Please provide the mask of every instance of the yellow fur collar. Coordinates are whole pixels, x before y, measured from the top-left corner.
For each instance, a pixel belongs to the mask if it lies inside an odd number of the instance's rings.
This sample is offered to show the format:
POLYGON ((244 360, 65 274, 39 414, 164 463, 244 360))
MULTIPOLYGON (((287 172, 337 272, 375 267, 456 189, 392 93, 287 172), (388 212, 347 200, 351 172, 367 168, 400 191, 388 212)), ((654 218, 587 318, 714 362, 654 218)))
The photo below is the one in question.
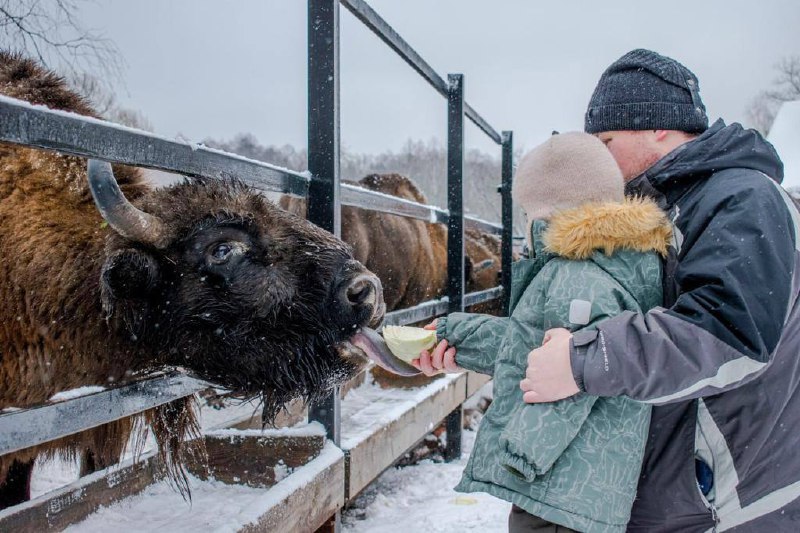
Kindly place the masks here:
POLYGON ((621 203, 589 203, 579 207, 559 212, 553 215, 543 236, 543 242, 547 250, 555 254, 571 259, 587 259, 597 249, 610 256, 616 249, 630 249, 638 251, 655 251, 665 257, 671 237, 671 226, 662 210, 652 200, 645 198, 627 198, 621 203))

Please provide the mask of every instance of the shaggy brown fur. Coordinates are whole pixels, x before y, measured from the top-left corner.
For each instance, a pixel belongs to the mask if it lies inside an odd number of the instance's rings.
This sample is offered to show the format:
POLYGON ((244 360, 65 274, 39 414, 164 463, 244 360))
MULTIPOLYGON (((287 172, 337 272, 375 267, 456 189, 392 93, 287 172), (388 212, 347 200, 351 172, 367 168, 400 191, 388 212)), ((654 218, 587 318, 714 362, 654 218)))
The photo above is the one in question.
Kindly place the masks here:
MULTIPOLYGON (((383 310, 378 298, 355 303, 341 296, 357 276, 375 278, 353 259, 348 246, 328 233, 285 212, 236 180, 193 180, 164 189, 149 190, 136 169, 120 167, 113 169, 123 192, 139 208, 161 219, 169 230, 165 247, 156 249, 147 244, 126 240, 106 225, 94 205, 87 183, 85 159, 0 143, 0 317, 0 408, 32 406, 47 401, 54 393, 86 385, 110 385, 129 380, 164 365, 179 365, 242 395, 261 395, 269 417, 292 397, 314 398, 355 374, 362 362, 346 341, 356 328, 381 320, 383 310), (225 254, 225 246, 244 251, 240 254, 225 254)), ((174 477, 179 478, 183 440, 198 431, 190 398, 146 413, 144 421, 126 420, 0 458, 0 477, 13 465, 30 466, 38 453, 92 454, 85 457, 86 468, 116 463, 134 426, 152 428, 174 477)), ((69 90, 64 81, 28 60, 0 52, 0 94, 92 116, 86 101, 69 90)), ((16 502, 4 500, 0 481, 0 506, 16 502)))
POLYGON ((588 203, 576 208, 559 212, 553 215, 543 236, 543 240, 547 249, 558 255, 569 259, 582 260, 588 258, 597 250, 611 256, 617 249, 629 249, 642 252, 654 250, 665 257, 672 235, 671 226, 665 214, 652 200, 645 198, 627 198, 623 203, 588 203))
MULTIPOLYGON (((409 307, 428 300, 445 296, 447 280, 447 228, 442 224, 430 224, 417 219, 346 206, 342 207, 341 238, 353 248, 355 257, 382 280, 387 311, 409 307)), ((465 230, 466 271, 466 292, 472 292, 498 286, 500 267, 500 241, 497 237, 474 230, 465 230)), ((428 201, 412 180, 399 174, 371 174, 356 182, 348 182, 356 186, 424 204, 428 201)), ((306 214, 306 200, 285 196, 279 202, 283 208, 303 218, 306 214)), ((499 299, 472 307, 471 311, 495 314, 502 312, 499 299)))

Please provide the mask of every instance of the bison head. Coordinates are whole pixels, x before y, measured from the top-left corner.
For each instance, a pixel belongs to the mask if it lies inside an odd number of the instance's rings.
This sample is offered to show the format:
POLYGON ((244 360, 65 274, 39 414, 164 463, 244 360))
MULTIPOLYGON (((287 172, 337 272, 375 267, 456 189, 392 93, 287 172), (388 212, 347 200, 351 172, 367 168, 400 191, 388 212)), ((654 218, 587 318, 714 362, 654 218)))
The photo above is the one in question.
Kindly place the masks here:
POLYGON ((274 415, 283 403, 295 397, 313 399, 355 374, 365 361, 363 352, 349 341, 364 328, 375 327, 381 322, 385 311, 380 280, 353 258, 350 248, 339 239, 304 220, 282 210, 238 180, 193 180, 164 189, 154 189, 140 201, 141 209, 133 206, 122 194, 107 163, 89 161, 89 179, 93 195, 104 218, 115 232, 108 237, 101 277, 102 304, 114 332, 129 336, 134 346, 155 362, 184 366, 204 378, 244 395, 263 395, 266 417, 274 415))

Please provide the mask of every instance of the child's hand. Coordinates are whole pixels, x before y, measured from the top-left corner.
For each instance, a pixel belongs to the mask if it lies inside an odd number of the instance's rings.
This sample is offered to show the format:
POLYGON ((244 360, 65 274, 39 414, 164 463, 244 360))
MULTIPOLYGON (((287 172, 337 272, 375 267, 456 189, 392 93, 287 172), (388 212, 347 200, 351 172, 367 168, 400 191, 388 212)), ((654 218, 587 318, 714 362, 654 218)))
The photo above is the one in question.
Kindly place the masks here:
POLYGON ((420 357, 411 361, 412 366, 418 369, 427 376, 433 376, 445 372, 459 372, 463 370, 455 364, 456 349, 448 346, 447 340, 443 338, 430 353, 424 349, 420 354, 420 357))
POLYGON ((436 330, 438 319, 434 319, 433 321, 423 327, 423 329, 430 330, 436 330))

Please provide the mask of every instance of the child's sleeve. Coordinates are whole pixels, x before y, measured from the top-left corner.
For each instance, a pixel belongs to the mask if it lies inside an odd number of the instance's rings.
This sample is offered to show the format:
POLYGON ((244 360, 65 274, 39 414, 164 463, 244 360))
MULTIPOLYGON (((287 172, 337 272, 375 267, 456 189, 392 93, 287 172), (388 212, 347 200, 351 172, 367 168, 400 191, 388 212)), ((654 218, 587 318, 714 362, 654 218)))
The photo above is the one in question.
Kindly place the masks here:
POLYGON ((463 368, 491 376, 494 372, 495 361, 508 324, 508 318, 478 314, 464 313, 453 313, 447 316, 439 318, 437 324, 437 340, 447 339, 449 345, 456 348, 456 364, 463 368))
MULTIPOLYGON (((553 403, 525 404, 521 400, 500 438, 501 462, 508 470, 530 481, 536 476, 547 472, 575 438, 592 409, 597 397, 581 394, 553 403)), ((598 322, 632 307, 638 307, 633 298, 610 276, 593 263, 587 261, 566 263, 559 260, 561 265, 556 271, 546 293, 544 316, 544 330, 561 327, 574 331, 585 329, 593 329, 598 322)))

